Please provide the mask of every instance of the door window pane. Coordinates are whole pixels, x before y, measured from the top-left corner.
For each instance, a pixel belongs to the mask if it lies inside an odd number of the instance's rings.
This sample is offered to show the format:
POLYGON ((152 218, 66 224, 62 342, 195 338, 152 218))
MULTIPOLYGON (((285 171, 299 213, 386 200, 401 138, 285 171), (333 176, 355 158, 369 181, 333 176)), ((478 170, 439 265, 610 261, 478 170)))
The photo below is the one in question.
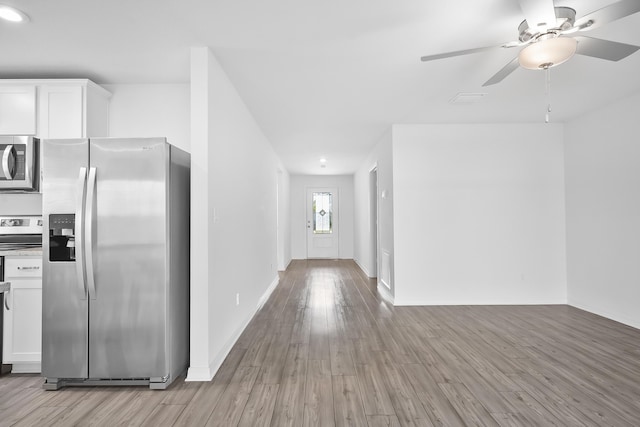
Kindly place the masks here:
POLYGON ((313 192, 313 232, 316 234, 332 234, 332 193, 328 192, 313 192))

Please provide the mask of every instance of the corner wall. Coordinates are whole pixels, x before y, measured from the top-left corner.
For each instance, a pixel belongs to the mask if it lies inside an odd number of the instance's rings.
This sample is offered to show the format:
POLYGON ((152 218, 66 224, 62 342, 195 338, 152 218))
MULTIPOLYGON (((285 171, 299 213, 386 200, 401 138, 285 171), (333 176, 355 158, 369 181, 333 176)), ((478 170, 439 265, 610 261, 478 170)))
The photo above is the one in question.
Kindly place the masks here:
POLYGON ((187 380, 210 380, 256 311, 278 283, 277 264, 277 207, 278 170, 284 170, 270 144, 212 52, 207 47, 198 47, 191 50, 191 150, 192 154, 191 293, 191 328, 190 365, 187 380))
POLYGON ((564 203, 563 126, 550 124, 488 124, 481 125, 393 125, 393 159, 395 275, 395 305, 496 304, 566 304, 565 218, 564 203))
POLYGON ((640 312, 638 305, 640 294, 640 146, 638 138, 640 134, 640 122, 637 115, 640 110, 640 92, 574 120, 566 124, 565 150, 567 229, 568 300, 569 304, 640 329, 640 312))
POLYGON ((394 229, 393 202, 394 198, 393 179, 392 144, 391 130, 385 133, 354 175, 355 202, 354 211, 354 259, 368 277, 378 277, 378 288, 392 300, 394 299, 394 274, 393 270, 394 250, 394 229), (374 167, 377 171, 377 210, 379 247, 377 247, 377 260, 372 259, 372 245, 376 245, 371 236, 371 217, 370 172, 374 167), (382 266, 382 253, 386 254, 388 265, 382 266), (385 287, 381 282, 383 278, 388 281, 389 288, 385 287))

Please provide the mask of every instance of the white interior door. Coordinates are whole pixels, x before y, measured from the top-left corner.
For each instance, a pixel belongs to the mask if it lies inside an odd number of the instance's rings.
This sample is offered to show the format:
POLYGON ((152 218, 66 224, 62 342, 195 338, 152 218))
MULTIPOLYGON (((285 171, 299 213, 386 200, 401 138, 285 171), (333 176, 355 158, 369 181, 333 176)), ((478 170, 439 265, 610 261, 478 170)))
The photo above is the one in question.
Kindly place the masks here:
POLYGON ((306 200, 307 202, 307 258, 339 258, 339 237, 338 216, 339 201, 337 188, 308 188, 306 200))

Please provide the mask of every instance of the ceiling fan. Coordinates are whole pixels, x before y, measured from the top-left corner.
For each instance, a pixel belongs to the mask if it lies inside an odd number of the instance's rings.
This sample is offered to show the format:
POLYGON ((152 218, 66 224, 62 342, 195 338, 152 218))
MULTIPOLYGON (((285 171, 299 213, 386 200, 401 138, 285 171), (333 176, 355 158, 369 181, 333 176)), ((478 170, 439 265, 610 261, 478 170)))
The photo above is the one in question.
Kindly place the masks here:
POLYGON ((519 36, 518 41, 509 42, 498 46, 482 47, 420 57, 423 62, 476 53, 495 49, 523 47, 515 58, 482 85, 489 86, 500 82, 520 66, 529 69, 538 69, 545 70, 562 63, 572 57, 575 53, 617 62, 637 51, 640 47, 622 43, 589 37, 573 35, 583 31, 590 30, 640 11, 640 0, 621 0, 577 19, 575 10, 568 7, 554 7, 553 0, 519 0, 520 5, 526 19, 518 26, 519 36))

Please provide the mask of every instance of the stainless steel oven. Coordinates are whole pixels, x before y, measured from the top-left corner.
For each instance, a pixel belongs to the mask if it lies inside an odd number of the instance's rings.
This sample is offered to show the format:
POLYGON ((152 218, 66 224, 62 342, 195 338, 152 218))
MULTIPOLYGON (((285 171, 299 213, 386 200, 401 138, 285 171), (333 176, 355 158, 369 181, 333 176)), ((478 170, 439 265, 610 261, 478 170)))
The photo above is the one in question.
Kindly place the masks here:
POLYGON ((42 216, 0 216, 0 251, 24 250, 34 248, 42 248, 43 219, 42 216))
POLYGON ((31 136, 0 136, 0 191, 38 191, 39 185, 39 140, 31 136))

